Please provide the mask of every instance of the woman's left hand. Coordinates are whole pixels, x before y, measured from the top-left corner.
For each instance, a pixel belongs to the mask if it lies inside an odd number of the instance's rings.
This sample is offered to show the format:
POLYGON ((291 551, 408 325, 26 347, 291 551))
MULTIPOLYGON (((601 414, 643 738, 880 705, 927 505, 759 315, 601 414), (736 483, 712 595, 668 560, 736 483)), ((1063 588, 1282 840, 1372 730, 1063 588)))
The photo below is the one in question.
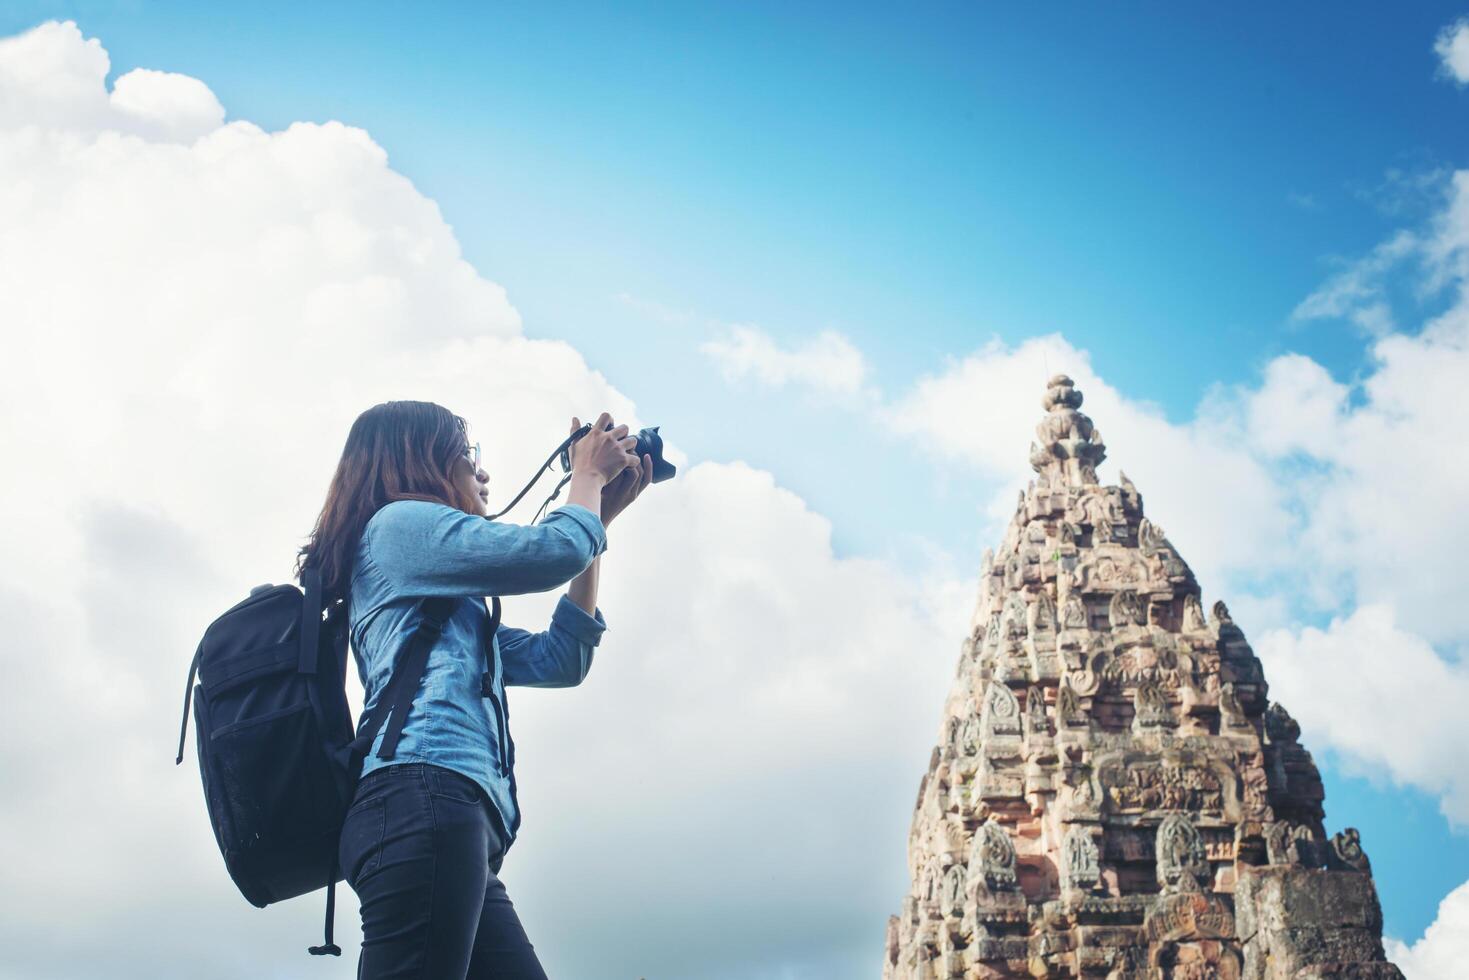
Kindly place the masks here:
POLYGON ((637 467, 629 466, 603 487, 601 501, 601 515, 604 526, 608 524, 640 495, 651 484, 653 468, 651 456, 645 454, 637 467))

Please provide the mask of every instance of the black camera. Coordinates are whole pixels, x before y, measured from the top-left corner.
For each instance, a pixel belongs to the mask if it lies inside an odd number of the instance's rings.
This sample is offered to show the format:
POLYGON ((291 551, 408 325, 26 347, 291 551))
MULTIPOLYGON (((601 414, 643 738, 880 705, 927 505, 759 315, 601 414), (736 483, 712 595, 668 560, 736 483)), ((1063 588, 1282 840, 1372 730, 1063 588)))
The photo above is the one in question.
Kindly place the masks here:
MULTIPOLYGON (((557 499, 562 489, 571 478, 570 446, 591 431, 592 423, 585 423, 563 441, 557 450, 553 451, 533 477, 506 507, 495 514, 487 515, 492 521, 503 516, 516 506, 542 476, 559 460, 565 475, 539 509, 532 523, 539 521, 541 515, 553 500, 557 499)), ((645 455, 651 457, 652 465, 651 483, 662 482, 672 478, 676 473, 676 467, 662 458, 663 443, 657 426, 644 428, 637 433, 633 450, 639 459, 645 455)), ((609 423, 605 428, 609 430, 614 427, 609 423)))
MULTIPOLYGON (((652 461, 652 482, 656 483, 671 479, 676 473, 676 467, 662 458, 663 445, 658 426, 642 428, 636 435, 633 453, 640 459, 645 455, 650 456, 652 461)), ((564 471, 569 473, 571 469, 569 446, 591 431, 592 423, 585 423, 568 439, 567 448, 561 451, 561 464, 564 471)), ((614 428, 609 422, 604 431, 614 428)))

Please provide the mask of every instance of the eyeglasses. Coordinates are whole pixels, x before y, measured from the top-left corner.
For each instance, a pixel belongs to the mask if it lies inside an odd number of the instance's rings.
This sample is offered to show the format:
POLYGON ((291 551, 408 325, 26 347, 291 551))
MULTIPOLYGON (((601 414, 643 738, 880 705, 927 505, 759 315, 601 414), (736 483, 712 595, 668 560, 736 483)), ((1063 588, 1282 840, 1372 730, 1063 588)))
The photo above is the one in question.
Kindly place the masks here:
POLYGON ((480 444, 477 442, 467 446, 460 454, 470 461, 473 467, 476 471, 480 468, 481 454, 480 444))

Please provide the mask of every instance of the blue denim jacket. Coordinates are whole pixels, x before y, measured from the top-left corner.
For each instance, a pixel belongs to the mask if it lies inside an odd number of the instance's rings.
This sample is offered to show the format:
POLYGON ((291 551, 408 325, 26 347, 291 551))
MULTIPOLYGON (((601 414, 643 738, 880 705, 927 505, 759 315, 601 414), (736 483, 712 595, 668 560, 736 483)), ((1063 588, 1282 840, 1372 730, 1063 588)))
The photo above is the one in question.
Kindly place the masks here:
POLYGON ((365 694, 364 716, 387 685, 392 664, 419 621, 418 599, 441 596, 462 597, 431 652, 393 760, 376 758, 381 729, 363 765, 363 774, 399 762, 428 762, 474 778, 497 809, 507 833, 507 848, 519 825, 505 717, 505 685, 552 687, 576 686, 585 678, 606 623, 599 610, 591 617, 563 594, 545 632, 533 633, 501 625, 494 640, 494 698, 483 697, 482 682, 486 670, 485 637, 490 615, 483 597, 547 591, 573 579, 606 549, 605 529, 599 518, 583 506, 567 505, 554 510, 539 525, 525 526, 495 522, 437 503, 410 500, 388 503, 371 518, 361 538, 350 587, 349 619, 352 645, 365 694))

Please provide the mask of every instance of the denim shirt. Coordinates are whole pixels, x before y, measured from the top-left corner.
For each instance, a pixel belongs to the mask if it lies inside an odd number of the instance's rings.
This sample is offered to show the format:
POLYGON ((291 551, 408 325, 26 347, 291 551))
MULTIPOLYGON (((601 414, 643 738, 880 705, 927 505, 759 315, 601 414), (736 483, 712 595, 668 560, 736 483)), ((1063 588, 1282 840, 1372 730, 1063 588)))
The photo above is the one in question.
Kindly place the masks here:
POLYGON ((427 762, 453 770, 478 782, 500 815, 508 846, 519 826, 506 710, 505 685, 564 687, 578 685, 585 677, 606 624, 599 610, 591 617, 563 594, 553 613, 548 631, 534 633, 501 625, 493 641, 494 665, 487 664, 485 638, 490 616, 484 598, 547 591, 564 584, 584 570, 607 546, 601 519, 584 507, 569 504, 552 511, 539 525, 525 526, 494 522, 435 502, 408 500, 389 503, 372 516, 361 537, 350 586, 350 638, 364 692, 364 716, 376 704, 389 679, 392 666, 421 618, 417 603, 423 597, 461 597, 432 649, 393 760, 376 758, 386 718, 361 769, 363 774, 394 763, 427 762), (494 678, 493 697, 483 697, 483 676, 489 668, 494 678))

